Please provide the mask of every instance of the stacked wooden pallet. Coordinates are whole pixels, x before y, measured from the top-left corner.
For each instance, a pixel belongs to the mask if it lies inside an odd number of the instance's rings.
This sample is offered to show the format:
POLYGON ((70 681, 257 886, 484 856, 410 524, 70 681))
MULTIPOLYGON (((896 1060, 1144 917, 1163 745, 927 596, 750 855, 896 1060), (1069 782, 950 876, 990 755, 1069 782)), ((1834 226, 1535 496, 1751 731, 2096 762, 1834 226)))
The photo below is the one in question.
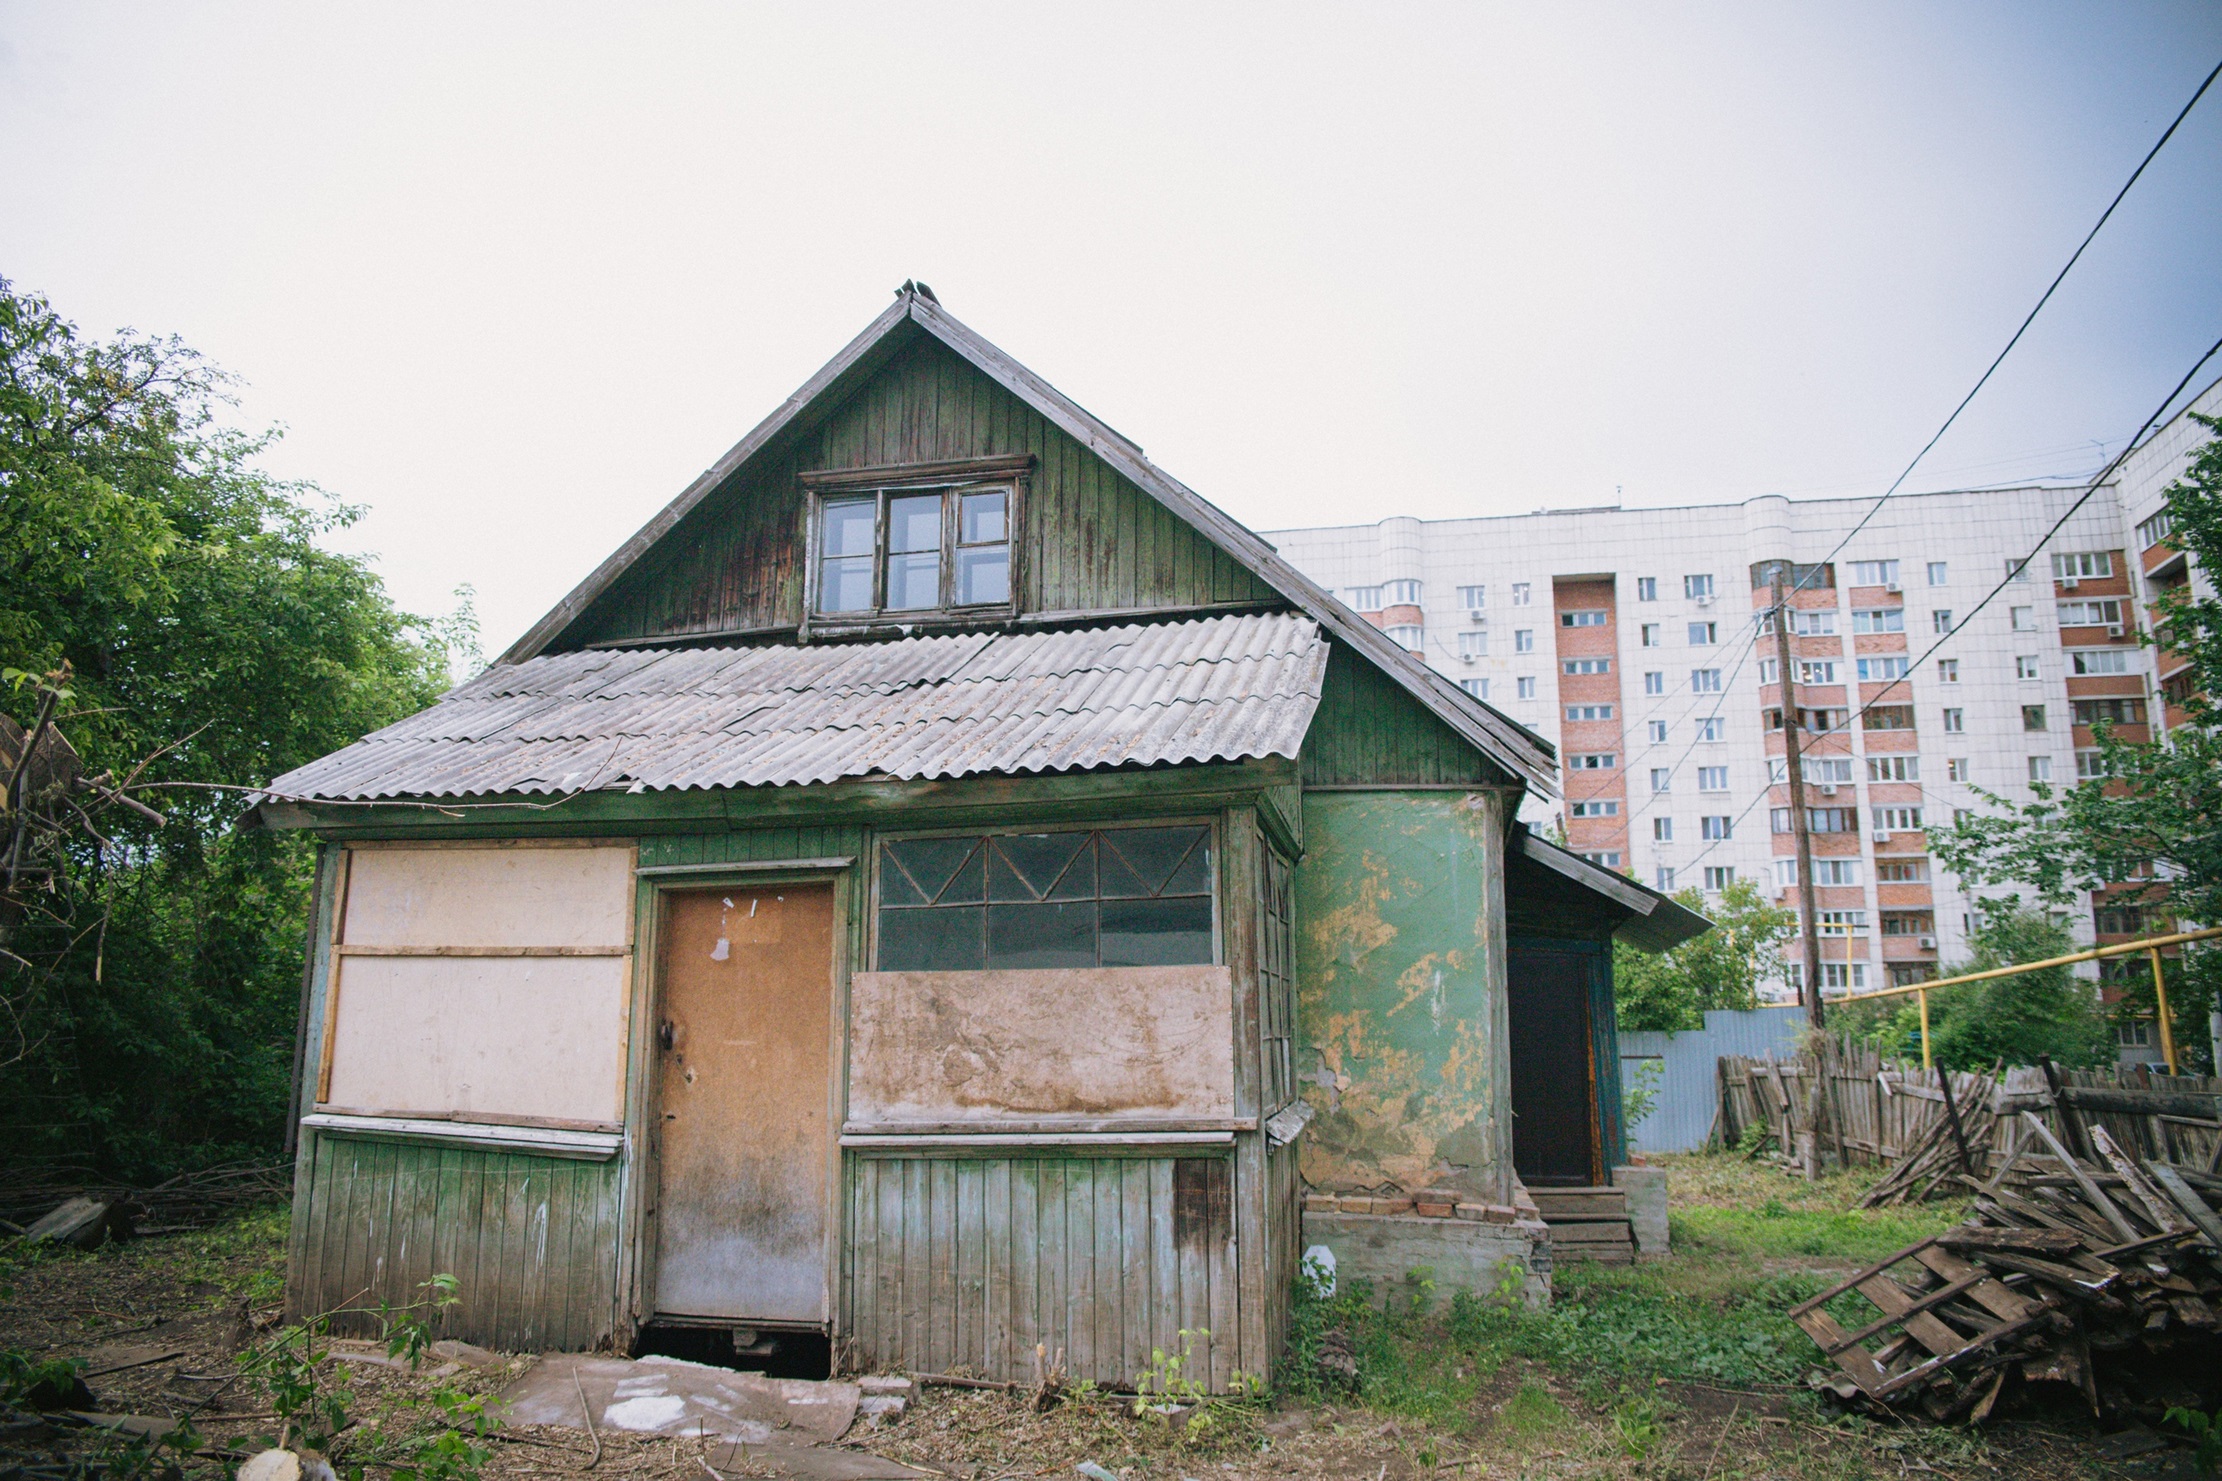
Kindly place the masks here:
POLYGON ((1592 1260, 1608 1264, 1633 1264, 1635 1247, 1624 1191, 1613 1187, 1529 1187, 1528 1192, 1549 1229, 1555 1261, 1592 1260))

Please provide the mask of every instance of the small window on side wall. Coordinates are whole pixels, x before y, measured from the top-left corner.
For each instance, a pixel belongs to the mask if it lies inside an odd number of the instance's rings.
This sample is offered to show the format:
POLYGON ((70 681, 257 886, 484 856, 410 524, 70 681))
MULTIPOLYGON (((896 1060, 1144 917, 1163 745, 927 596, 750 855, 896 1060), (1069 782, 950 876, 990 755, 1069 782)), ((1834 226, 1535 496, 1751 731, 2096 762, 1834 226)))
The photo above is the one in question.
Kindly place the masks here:
POLYGON ((1123 967, 1209 964, 1214 961, 1212 859, 1208 826, 1188 825, 888 840, 880 850, 877 966, 880 971, 956 971, 994 969, 1123 967))
POLYGON ((1012 607, 1012 535, 1019 489, 1015 479, 931 487, 859 487, 845 484, 813 491, 813 616, 836 621, 893 621, 933 615, 1006 612, 1012 607))

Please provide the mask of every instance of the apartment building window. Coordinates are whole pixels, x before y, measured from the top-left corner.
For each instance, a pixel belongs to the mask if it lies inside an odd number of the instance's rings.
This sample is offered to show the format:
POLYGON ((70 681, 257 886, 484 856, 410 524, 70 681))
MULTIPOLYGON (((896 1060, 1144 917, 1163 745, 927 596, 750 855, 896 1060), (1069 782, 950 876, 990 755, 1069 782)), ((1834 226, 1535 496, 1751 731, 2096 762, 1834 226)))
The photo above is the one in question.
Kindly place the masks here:
MULTIPOLYGON (((1696 740, 1703 742, 1722 741, 1725 737, 1724 730, 1725 722, 1718 716, 1702 718, 1696 722, 1696 740)), ((1664 739, 1664 722, 1659 722, 1662 733, 1660 739, 1664 739)))
POLYGON ((2048 728, 2046 706, 2040 705, 2021 705, 2021 714, 2024 732, 2044 731, 2048 728))
POLYGON ((2042 677, 2037 657, 2033 655, 2016 656, 2015 662, 2017 679, 2027 681, 2038 680, 2042 677))
POLYGON ((1732 837, 1733 818, 1728 815, 1706 815, 1700 817, 1700 838, 1707 841, 1726 841, 1732 837))
POLYGON ((1648 731, 1650 742, 1654 744, 1665 744, 1668 739, 1668 729, 1667 722, 1662 720, 1653 720, 1648 723, 1648 731))
POLYGON ((1525 700, 1531 700, 1537 698, 1537 679, 1533 676, 1521 676, 1516 678, 1516 697, 1525 700))
MULTIPOLYGON (((1849 757, 1819 757, 1808 754, 1801 757, 1801 774, 1806 783, 1828 785, 1850 784, 1853 780, 1853 763, 1849 757)), ((1769 778, 1771 783, 1779 784, 1787 781, 1787 758, 1776 757, 1769 760, 1769 778)))
POLYGON ((1673 838, 1673 821, 1671 817, 1658 817, 1653 819, 1653 836, 1655 842, 1671 842, 1673 838))
POLYGON ((2079 676, 2129 673, 2129 653, 2126 649, 2068 650, 2069 673, 2079 676))
POLYGON ((1650 773, 1650 789, 1653 794, 1668 794, 1671 789, 1672 768, 1651 768, 1650 773))
POLYGON ((1707 891, 1716 893, 1725 889, 1734 882, 1736 875, 1734 866, 1706 866, 1703 872, 1703 888, 1707 891))
POLYGON ((1907 675, 1910 660, 1903 656, 1882 656, 1856 659, 1857 677, 1862 682, 1880 682, 1901 679, 1907 675))
MULTIPOLYGON (((1840 833, 1857 832, 1857 809, 1844 807, 1810 807, 1806 809, 1809 831, 1817 833, 1840 833)), ((1792 832, 1792 811, 1788 806, 1770 809, 1770 830, 1778 835, 1792 832)))
POLYGON ((1828 563, 1808 564, 1771 560, 1753 563, 1749 569, 1751 587, 1755 590, 1772 585, 1779 577, 1787 587, 1798 590, 1833 589, 1836 585, 1834 565, 1828 563))
POLYGON ((1898 584, 1900 563, 1894 560, 1853 562, 1851 585, 1856 586, 1885 586, 1898 584))
POLYGON ((1823 910, 1818 913, 1817 933, 1824 936, 1847 937, 1857 934, 1863 934, 1866 928, 1866 914, 1864 910, 1823 910))
POLYGON ((2122 604, 2119 599, 2062 600, 2055 605, 2058 624, 2063 627, 2082 627, 2097 626, 2118 627, 2123 625, 2122 604))
POLYGON ((2117 1024, 2115 1029, 2118 1047, 2126 1048, 2150 1048, 2152 1041, 2150 1020, 2139 1019, 2134 1021, 2117 1024))
MULTIPOLYGON (((1851 859, 1817 858, 1814 862, 1814 881, 1817 886, 1859 886, 1861 882, 1861 866, 1859 861, 1851 859)), ((1797 860, 1793 855, 1775 860, 1777 881, 1783 887, 1795 887, 1798 882, 1797 860)))
POLYGON ((1459 680, 1459 687, 1475 698, 1486 701, 1489 697, 1489 680, 1485 678, 1468 678, 1459 680))
POLYGON ((2148 548, 2168 539, 2173 533, 2172 514, 2164 509, 2139 524, 2136 531, 2140 548, 2148 548))
POLYGON ((2103 698, 2073 701, 2073 719, 2075 724, 2089 726, 2101 724, 2142 724, 2145 720, 2145 709, 2143 700, 2131 698, 2103 698))
POLYGON ((1676 871, 1672 867, 1660 865, 1655 868, 1655 888, 1662 893, 1674 892, 1676 871))
POLYGON ((1657 600, 1657 579, 1653 577, 1640 577, 1636 579, 1637 597, 1640 602, 1651 602, 1657 600))
POLYGON ((1612 720, 1614 713, 1614 706, 1607 704, 1602 705, 1577 705, 1564 707, 1564 716, 1567 721, 1582 722, 1612 720))
POLYGON ((1934 587, 1946 585, 1948 580, 1948 563, 1944 561, 1931 561, 1926 564, 1927 585, 1934 587))
POLYGON ((1361 612, 1378 612, 1383 606, 1381 585, 1346 588, 1345 600, 1348 605, 1361 612))
POLYGON ((1866 731, 1909 731, 1916 728, 1913 707, 1909 705, 1870 706, 1863 711, 1863 726, 1866 731))
POLYGON ((1964 732, 1964 710, 1960 708, 1944 708, 1941 713, 1942 719, 1941 728, 1943 733, 1956 734, 1964 732))
POLYGON ((1711 599, 1715 593, 1714 577, 1710 574, 1685 575, 1684 580, 1685 597, 1689 599, 1711 599))
POLYGON ((1929 880, 1928 863, 1927 859, 1901 859, 1897 860, 1877 860, 1876 866, 1878 883, 1923 883, 1929 880))
POLYGON ((1456 588, 1459 607, 1469 610, 1480 610, 1486 607, 1486 585, 1467 585, 1456 588))
POLYGON ((2062 581, 2112 577, 2113 569, 2110 551, 2057 553, 2052 556, 2052 569, 2055 580, 2062 581))
POLYGON ((1920 779, 1920 758, 1916 755, 1890 755, 1886 756, 1871 756, 1866 759, 1867 776, 1870 782, 1895 782, 1918 783, 1920 779))
POLYGON ((1894 806, 1872 808, 1873 828, 1878 832, 1902 832, 1921 831, 1923 827, 1923 814, 1920 807, 1894 806))
POLYGON ((1692 691, 1699 693, 1716 693, 1722 690, 1721 673, 1720 669, 1696 669, 1691 672, 1692 691))
POLYGON ((1971 768, 1968 758, 1947 758, 1947 781, 1965 784, 1971 780, 1971 768))
POLYGON ((1857 609, 1852 613, 1854 635, 1870 634, 1903 633, 1905 612, 1903 606, 1875 609, 1857 609))
POLYGON ((1647 671, 1644 675, 1644 691, 1646 695, 1665 695, 1665 674, 1659 671, 1647 671))
POLYGON ((2049 783, 2052 779, 2051 757, 2043 755, 2027 757, 2028 780, 2032 783, 2049 783))
POLYGON ((1473 660, 1486 657, 1489 650, 1488 633, 1484 631, 1465 630, 1457 633, 1459 657, 1464 660, 1473 660))
POLYGON ((2008 580, 2015 582, 2027 582, 2027 560, 2020 558, 2007 558, 2004 563, 2005 572, 2008 580))
POLYGON ((2115 774, 2108 763, 2106 753, 2096 750, 2078 750, 2075 756, 2078 781, 2102 780, 2115 774))
POLYGON ((2010 609, 2010 626, 2014 632, 2033 632, 2037 631, 2033 608, 2028 606, 2015 606, 2010 609))
POLYGON ((1567 610, 1559 614, 1562 627, 1571 628, 1602 627, 1606 624, 1608 615, 1606 611, 1601 609, 1567 610))
POLYGON ((1604 658, 1562 660, 1562 672, 1567 675, 1597 675, 1609 673, 1611 669, 1611 660, 1604 658))
MULTIPOLYGON (((1953 812, 1953 822, 1956 827, 1971 820, 1976 815, 1969 809, 1954 807, 1953 812)), ((1967 929, 1964 916, 1963 918, 1963 930, 1967 929)))
POLYGON ((2149 930, 2146 908, 2136 905, 2096 906, 2093 911, 2094 930, 2098 935, 2142 935, 2149 930))
POLYGON ((1605 868, 1620 869, 1622 856, 1618 851, 1589 851, 1580 855, 1587 861, 1605 868))
POLYGON ((1409 651, 1417 653, 1424 650, 1424 628, 1417 625, 1402 624, 1386 627, 1383 631, 1390 640, 1409 651))
POLYGON ((1799 636, 1834 636, 1837 632, 1837 612, 1833 609, 1812 609, 1808 610, 1794 610, 1792 614, 1792 632, 1799 636))
POLYGON ((1534 633, 1532 629, 1516 629, 1514 633, 1515 653, 1528 653, 1534 651, 1534 633))
POLYGON ((1688 644, 1692 646, 1712 646, 1717 644, 1718 623, 1712 622, 1692 622, 1687 625, 1688 644))
POLYGON ((1663 641, 1661 633, 1662 625, 1658 623, 1641 624, 1640 633, 1641 646, 1649 648, 1661 646, 1663 641))
POLYGON ((1840 682, 1837 661, 1799 659, 1798 664, 1798 683, 1806 685, 1832 685, 1840 682))
POLYGON ((1727 766, 1700 766, 1698 770, 1698 788, 1701 793, 1724 793, 1729 790, 1728 771, 1727 766))
POLYGON ((1954 631, 1953 614, 1952 609, 1937 609, 1932 611, 1932 631, 1938 635, 1948 635, 1954 631))
POLYGON ((1937 663, 1937 678, 1940 683, 1955 684, 1959 682, 1959 661, 1955 659, 1939 659, 1937 663))
POLYGON ((1383 590, 1386 605, 1419 605, 1422 601, 1422 582, 1411 579, 1401 579, 1385 583, 1383 590))
POLYGON ((1761 659, 1758 666, 1758 682, 1763 685, 1776 683, 1779 673, 1779 667, 1777 661, 1773 659, 1761 659))
POLYGON ((1590 770, 1613 769, 1616 764, 1616 753, 1579 753, 1568 756, 1569 769, 1578 770, 1590 770))
POLYGON ((1531 604, 1532 596, 1532 588, 1530 583, 1518 582, 1511 584, 1511 605, 1518 607, 1524 607, 1531 604))
POLYGON ((1569 810, 1571 816, 1577 818, 1616 817, 1620 807, 1616 800, 1593 800, 1571 803, 1569 810))

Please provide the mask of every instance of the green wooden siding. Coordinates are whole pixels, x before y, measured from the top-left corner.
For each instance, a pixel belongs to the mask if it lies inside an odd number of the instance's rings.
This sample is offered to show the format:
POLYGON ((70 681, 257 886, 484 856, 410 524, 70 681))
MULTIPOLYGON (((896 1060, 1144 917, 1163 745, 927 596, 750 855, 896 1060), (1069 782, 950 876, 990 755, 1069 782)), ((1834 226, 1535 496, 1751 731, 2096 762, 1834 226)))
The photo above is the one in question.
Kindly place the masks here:
POLYGON ((737 829, 729 832, 643 836, 638 842, 640 868, 735 863, 768 863, 783 860, 846 857, 862 860, 867 838, 866 829, 854 824, 830 824, 821 826, 793 826, 737 829))
POLYGON ((1306 736, 1302 756, 1303 786, 1494 784, 1509 782, 1508 775, 1385 674, 1338 642, 1331 649, 1320 705, 1306 736))
POLYGON ((795 627, 802 618, 803 495, 793 475, 800 469, 854 467, 1030 453, 1038 462, 1028 486, 1022 596, 1024 611, 1197 607, 1221 602, 1287 605, 1270 587, 1076 441, 934 339, 921 339, 900 353, 821 422, 784 448, 769 451, 694 512, 549 647, 549 652, 620 639, 795 627))
POLYGON ((299 1180, 308 1200, 295 1208, 287 1307, 292 1319, 336 1308, 419 1301, 421 1283, 440 1273, 457 1277, 459 1303, 440 1315, 440 1333, 506 1351, 585 1350, 608 1345, 613 1336, 619 1237, 619 1172, 617 1163, 559 1159, 454 1146, 309 1133, 303 1137, 299 1180))
POLYGON ((1264 1372, 1265 1354, 1240 1352, 1232 1161, 1223 1153, 1201 1148, 1196 1156, 922 1156, 848 1154, 842 1306, 848 1365, 857 1370, 970 1371, 998 1380, 1033 1381, 1037 1343, 1076 1378, 1126 1386, 1147 1366, 1153 1346, 1179 1351, 1183 1328, 1195 1334, 1198 1377, 1208 1368, 1213 1388, 1225 1389, 1235 1369, 1264 1372))

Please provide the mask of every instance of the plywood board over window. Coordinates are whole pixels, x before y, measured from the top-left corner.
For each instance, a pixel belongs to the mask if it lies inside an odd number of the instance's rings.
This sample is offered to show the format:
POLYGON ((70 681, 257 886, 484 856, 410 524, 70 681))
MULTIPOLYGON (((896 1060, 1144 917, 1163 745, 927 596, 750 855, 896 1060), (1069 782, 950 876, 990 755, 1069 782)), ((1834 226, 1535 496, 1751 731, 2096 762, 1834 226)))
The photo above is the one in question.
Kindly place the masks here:
POLYGON ((319 1111, 611 1130, 622 1120, 624 1051, 631 963, 634 850, 627 844, 352 848, 335 950, 318 1097, 319 1111))

